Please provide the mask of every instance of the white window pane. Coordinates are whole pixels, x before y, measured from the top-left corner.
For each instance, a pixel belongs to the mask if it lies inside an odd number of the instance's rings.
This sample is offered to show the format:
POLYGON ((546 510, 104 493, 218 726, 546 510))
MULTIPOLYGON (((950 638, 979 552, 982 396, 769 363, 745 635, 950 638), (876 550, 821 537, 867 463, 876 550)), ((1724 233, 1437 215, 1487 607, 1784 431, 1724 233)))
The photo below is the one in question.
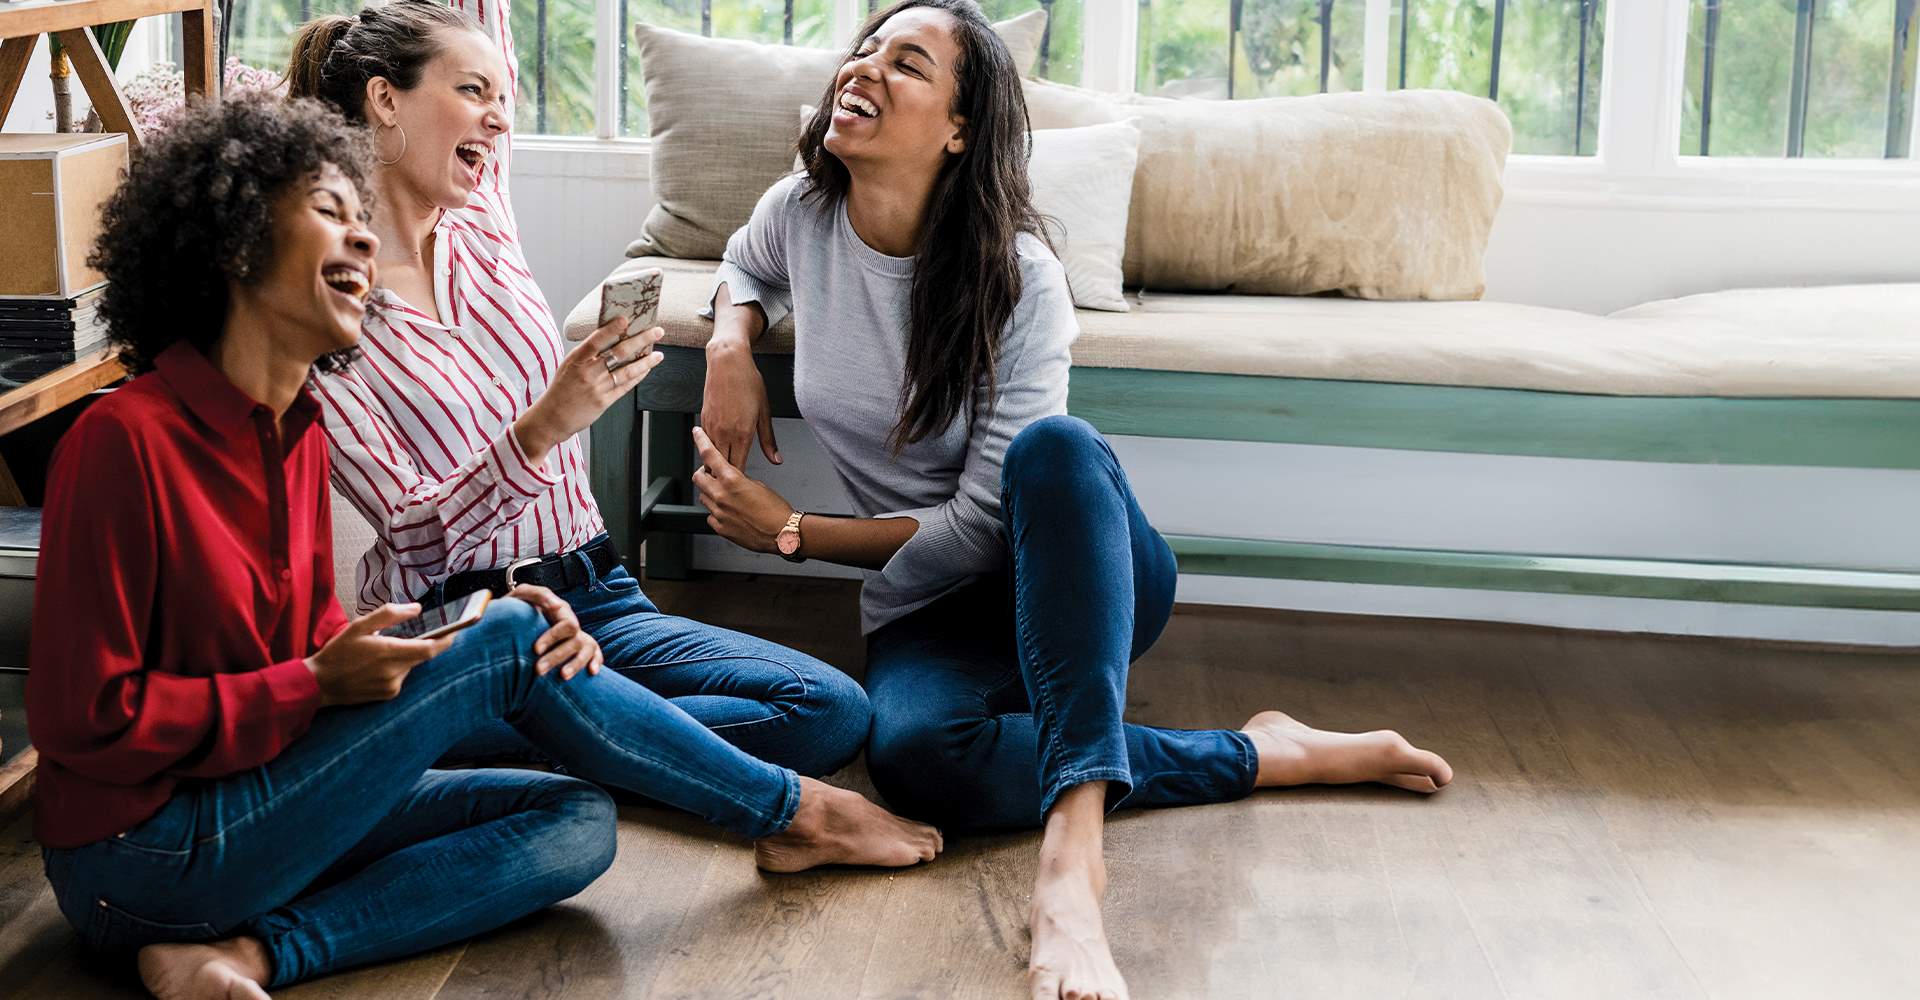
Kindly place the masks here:
POLYGON ((1513 123, 1515 153, 1553 155, 1592 155, 1596 151, 1606 0, 1393 0, 1390 8, 1388 76, 1392 87, 1452 89, 1496 98, 1513 123))
POLYGON ((284 74, 288 67, 294 35, 299 25, 312 17, 328 14, 355 14, 364 6, 359 0, 243 0, 233 5, 228 36, 229 58, 237 58, 247 65, 284 74))
POLYGON ((515 125, 516 133, 573 136, 595 135, 594 62, 594 0, 513 0, 509 14, 518 62, 518 96, 515 125))
POLYGON ((1138 90, 1162 96, 1242 99, 1358 90, 1362 84, 1365 0, 1244 0, 1237 25, 1228 0, 1150 0, 1140 5, 1138 90))
POLYGON ((999 22, 1039 8, 1046 10, 1049 16, 1047 32, 1043 39, 1040 56, 1034 67, 1035 75, 1043 79, 1077 85, 1081 82, 1082 38, 1082 0, 981 0, 980 6, 990 21, 999 22))
POLYGON ((609 0, 622 8, 622 120, 618 133, 639 138, 648 135, 643 72, 637 48, 632 45, 632 24, 643 22, 690 33, 768 43, 785 43, 813 47, 839 48, 848 40, 832 38, 832 0, 609 0))
POLYGON ((1680 153, 1687 155, 1770 157, 1790 156, 1867 158, 1905 155, 1914 88, 1914 54, 1911 40, 1895 62, 1900 4, 1893 0, 1691 0, 1680 153))

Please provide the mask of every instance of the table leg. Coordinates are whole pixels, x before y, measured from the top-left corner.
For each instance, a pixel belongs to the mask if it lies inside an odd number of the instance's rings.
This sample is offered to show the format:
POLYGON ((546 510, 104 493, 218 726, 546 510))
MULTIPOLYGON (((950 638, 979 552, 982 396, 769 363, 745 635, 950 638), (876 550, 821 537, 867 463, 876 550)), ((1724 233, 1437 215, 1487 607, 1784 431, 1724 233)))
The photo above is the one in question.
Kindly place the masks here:
POLYGON ((12 475, 3 457, 0 457, 0 507, 23 507, 27 505, 23 492, 12 475))
POLYGON ((4 122, 17 94, 29 62, 39 39, 38 34, 8 38, 0 42, 0 124, 4 122))
POLYGON ((183 69, 185 89, 189 95, 217 96, 222 72, 217 65, 216 34, 214 30, 213 10, 210 3, 207 7, 182 13, 182 36, 185 65, 183 69))
POLYGON ((127 133, 132 152, 137 153, 142 141, 139 129, 133 120, 113 71, 109 67, 92 31, 85 27, 58 32, 57 36, 89 95, 106 131, 127 133))

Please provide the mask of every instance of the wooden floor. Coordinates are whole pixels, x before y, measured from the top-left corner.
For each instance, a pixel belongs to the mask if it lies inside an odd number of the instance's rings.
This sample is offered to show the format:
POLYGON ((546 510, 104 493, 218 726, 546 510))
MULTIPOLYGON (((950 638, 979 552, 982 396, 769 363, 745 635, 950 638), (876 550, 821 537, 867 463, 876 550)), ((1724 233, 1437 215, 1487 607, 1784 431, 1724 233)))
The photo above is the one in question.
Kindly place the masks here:
MULTIPOLYGON (((1380 787, 1262 793, 1238 804, 1116 816, 1109 828, 1110 932, 1136 997, 1920 997, 1920 656, 1462 624, 1183 607, 1156 650, 1132 674, 1131 718, 1175 726, 1237 724, 1256 707, 1279 706, 1323 728, 1393 727, 1450 759, 1459 778, 1431 800, 1380 787)), ((283 997, 1022 997, 1024 909, 1037 840, 1032 834, 954 840, 941 860, 917 870, 763 877, 752 869, 749 850, 675 814, 625 808, 615 869, 574 900, 466 945, 284 991, 283 997)), ((0 834, 0 995, 71 998, 131 995, 78 952, 40 877, 38 851, 19 822, 0 834)), ((853 594, 844 584, 731 579, 649 589, 668 609, 759 631, 844 664, 855 664, 853 594)), ((858 766, 836 780, 864 788, 858 766)))

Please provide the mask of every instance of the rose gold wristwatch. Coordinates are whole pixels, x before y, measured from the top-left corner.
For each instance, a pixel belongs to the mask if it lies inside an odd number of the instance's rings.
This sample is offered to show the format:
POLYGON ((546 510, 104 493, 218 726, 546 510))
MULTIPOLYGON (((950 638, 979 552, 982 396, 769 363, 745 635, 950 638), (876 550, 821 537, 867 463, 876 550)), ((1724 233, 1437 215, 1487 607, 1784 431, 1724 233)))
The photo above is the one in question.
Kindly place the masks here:
POLYGON ((795 510, 776 536, 777 549, 782 558, 793 563, 805 562, 807 558, 798 554, 801 544, 800 524, 805 513, 795 510))

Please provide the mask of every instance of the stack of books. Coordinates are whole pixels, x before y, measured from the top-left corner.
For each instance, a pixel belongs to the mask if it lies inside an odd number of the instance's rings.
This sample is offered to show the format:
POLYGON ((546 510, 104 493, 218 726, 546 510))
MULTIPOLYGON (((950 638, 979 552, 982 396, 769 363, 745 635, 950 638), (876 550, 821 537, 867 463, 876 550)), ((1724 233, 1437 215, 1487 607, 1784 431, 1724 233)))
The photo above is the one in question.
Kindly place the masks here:
POLYGON ((97 309, 104 288, 95 288, 70 299, 0 297, 0 350, 12 356, 58 352, 75 354, 92 350, 106 340, 106 327, 97 309))

